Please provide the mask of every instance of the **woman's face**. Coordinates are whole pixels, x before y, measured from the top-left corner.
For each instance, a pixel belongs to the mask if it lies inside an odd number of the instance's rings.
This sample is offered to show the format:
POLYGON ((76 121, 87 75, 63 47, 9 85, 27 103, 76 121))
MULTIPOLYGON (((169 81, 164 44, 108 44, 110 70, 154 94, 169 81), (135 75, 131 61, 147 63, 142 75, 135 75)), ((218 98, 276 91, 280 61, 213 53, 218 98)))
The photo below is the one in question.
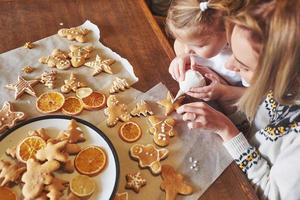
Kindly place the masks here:
POLYGON ((227 69, 234 71, 240 74, 240 76, 241 76, 245 86, 246 86, 250 83, 253 78, 254 72, 257 66, 259 57, 259 52, 256 52, 258 51, 254 49, 255 44, 250 40, 250 32, 236 25, 235 24, 231 37, 231 46, 233 54, 232 55, 229 59, 225 65, 227 69))

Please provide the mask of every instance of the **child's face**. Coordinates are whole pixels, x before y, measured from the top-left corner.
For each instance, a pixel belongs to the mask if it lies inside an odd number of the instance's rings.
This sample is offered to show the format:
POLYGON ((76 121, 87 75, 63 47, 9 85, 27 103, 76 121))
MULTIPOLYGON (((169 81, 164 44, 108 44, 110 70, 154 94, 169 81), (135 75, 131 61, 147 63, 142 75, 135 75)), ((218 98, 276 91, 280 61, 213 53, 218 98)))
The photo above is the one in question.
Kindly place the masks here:
POLYGON ((177 44, 181 47, 181 53, 197 54, 198 55, 205 58, 210 58, 215 56, 224 48, 227 43, 226 39, 226 35, 225 31, 223 32, 216 32, 209 35, 199 34, 189 34, 187 30, 176 30, 173 32, 177 35, 175 35, 177 44))

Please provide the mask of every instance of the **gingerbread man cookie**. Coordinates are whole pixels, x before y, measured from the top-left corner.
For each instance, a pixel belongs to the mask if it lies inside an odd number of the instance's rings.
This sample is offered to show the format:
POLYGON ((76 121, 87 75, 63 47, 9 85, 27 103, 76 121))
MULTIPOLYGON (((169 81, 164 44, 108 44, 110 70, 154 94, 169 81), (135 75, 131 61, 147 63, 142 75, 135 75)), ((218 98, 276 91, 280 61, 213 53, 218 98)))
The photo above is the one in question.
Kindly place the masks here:
POLYGON ((128 174, 126 176, 126 182, 127 180, 125 188, 134 190, 137 194, 139 192, 140 188, 144 186, 145 184, 146 186, 146 179, 145 179, 142 177, 140 172, 136 172, 138 173, 128 174))
POLYGON ((18 76, 18 80, 17 83, 13 84, 9 84, 5 86, 6 88, 11 90, 15 90, 15 99, 17 99, 23 95, 25 93, 26 93, 35 97, 36 97, 36 94, 34 90, 33 91, 33 86, 37 84, 40 81, 38 80, 28 80, 30 81, 25 80, 22 76, 18 76))
POLYGON ((103 71, 109 74, 113 74, 112 70, 110 66, 115 63, 115 60, 111 59, 104 59, 97 55, 95 60, 90 62, 86 62, 84 65, 90 68, 94 69, 94 71, 92 75, 95 76, 102 72, 103 71))
POLYGON ((110 93, 111 94, 126 90, 127 89, 130 87, 127 81, 125 80, 127 79, 123 79, 116 77, 114 81, 113 80, 112 85, 109 91, 110 93))
POLYGON ((94 48, 91 46, 82 46, 72 45, 69 47, 71 51, 69 54, 69 57, 71 57, 71 60, 72 66, 77 68, 78 67, 82 66, 86 61, 86 59, 90 58, 92 52, 94 48))
POLYGON ((63 93, 67 93, 72 92, 70 91, 76 92, 77 89, 82 87, 86 87, 86 84, 81 82, 77 80, 77 77, 72 73, 74 72, 72 72, 69 79, 65 80, 64 83, 65 83, 61 88, 61 92, 63 93))
POLYGON ((170 92, 168 92, 167 95, 166 99, 161 99, 163 100, 158 101, 158 105, 159 104, 165 108, 165 115, 167 116, 175 110, 180 106, 184 98, 184 96, 180 97, 174 102, 174 99, 170 92))
POLYGON ((166 200, 176 200, 177 193, 178 194, 184 195, 188 195, 192 194, 193 190, 191 186, 185 181, 183 176, 182 175, 182 174, 176 172, 172 166, 168 165, 163 165, 162 167, 161 176, 162 178, 161 189, 165 191, 166 193, 166 200))
POLYGON ((125 104, 121 104, 115 95, 110 95, 107 100, 107 107, 104 111, 104 113, 107 117, 107 125, 108 127, 112 127, 116 125, 118 121, 122 121, 125 122, 129 121, 131 117, 127 109, 127 107, 125 104))
POLYGON ((138 160, 139 162, 139 166, 143 168, 144 168, 148 167, 153 174, 159 174, 161 171, 161 167, 160 160, 161 160, 167 157, 169 152, 167 149, 161 148, 163 149, 158 149, 152 144, 145 145, 139 144, 134 144, 130 149, 130 153, 131 157, 138 160))
POLYGON ((140 102, 136 104, 136 107, 132 110, 130 114, 133 116, 137 116, 138 117, 143 116, 145 117, 149 115, 153 115, 153 113, 149 105, 143 100, 140 101, 140 102))
POLYGON ((152 126, 149 130, 149 132, 153 135, 153 139, 156 145, 163 147, 167 146, 170 142, 170 137, 173 137, 176 133, 174 129, 175 121, 173 118, 169 117, 168 117, 165 119, 161 119, 155 116, 151 116, 147 118, 150 122, 152 126))
POLYGON ((17 121, 25 119, 25 114, 22 112, 14 112, 10 103, 6 101, 7 102, 4 102, 2 109, 0 111, 0 132, 6 128, 6 127, 10 128, 14 126, 17 121))
POLYGON ((10 161, 0 160, 0 184, 1 182, 0 186, 2 187, 10 183, 14 183, 18 182, 22 175, 26 170, 26 168, 23 164, 17 163, 11 163, 10 161))
POLYGON ((58 33, 59 36, 67 38, 69 40, 75 40, 82 43, 87 41, 87 34, 88 34, 90 30, 84 28, 78 27, 74 27, 72 28, 68 28, 70 29, 64 28, 59 30, 58 33))
POLYGON ((55 177, 54 177, 51 182, 51 184, 47 185, 45 188, 46 191, 48 191, 47 196, 50 200, 60 200, 63 195, 63 191, 65 190, 68 183, 69 182, 55 177))
POLYGON ((49 56, 44 56, 39 59, 39 62, 43 64, 47 64, 50 67, 54 68, 56 67, 57 69, 64 70, 68 69, 71 67, 71 63, 69 59, 69 57, 67 53, 63 51, 58 49, 55 49, 51 52, 53 53, 49 56))
POLYGON ((66 162, 68 159, 68 154, 65 152, 64 151, 66 145, 68 141, 66 140, 53 144, 52 141, 47 143, 46 147, 41 149, 37 151, 36 156, 37 159, 41 161, 45 161, 46 160, 50 161, 55 160, 62 162, 66 162))

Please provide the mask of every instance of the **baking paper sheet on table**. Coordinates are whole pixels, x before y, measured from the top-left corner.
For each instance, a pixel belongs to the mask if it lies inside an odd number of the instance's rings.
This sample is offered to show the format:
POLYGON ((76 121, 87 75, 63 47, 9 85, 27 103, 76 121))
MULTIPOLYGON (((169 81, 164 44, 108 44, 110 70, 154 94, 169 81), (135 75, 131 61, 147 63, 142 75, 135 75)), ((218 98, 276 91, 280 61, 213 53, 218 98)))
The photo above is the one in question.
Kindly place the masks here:
MULTIPOLYGON (((132 66, 127 60, 99 42, 100 38, 100 31, 98 27, 89 21, 87 21, 81 26, 93 31, 88 34, 88 43, 79 43, 74 41, 70 41, 55 34, 41 40, 34 42, 35 47, 32 49, 27 49, 22 47, 0 54, 0 107, 3 105, 4 101, 11 101, 15 110, 26 112, 29 118, 43 115, 36 110, 35 107, 36 98, 27 94, 22 95, 18 100, 15 100, 14 95, 14 91, 4 88, 5 85, 17 82, 18 75, 24 75, 24 79, 33 79, 39 77, 45 70, 49 71, 53 69, 58 72, 56 86, 54 90, 59 91, 64 82, 65 79, 68 79, 72 71, 77 76, 79 80, 86 83, 90 87, 95 90, 99 90, 107 95, 113 79, 116 77, 125 78, 131 85, 139 80, 135 75, 132 66), (70 44, 83 45, 92 45, 96 49, 92 54, 91 58, 86 61, 93 61, 97 53, 105 57, 115 59, 116 63, 112 65, 113 76, 103 72, 94 77, 92 75, 93 69, 84 66, 77 68, 71 68, 67 70, 59 70, 55 68, 51 68, 44 64, 38 62, 39 58, 43 56, 47 56, 51 54, 53 49, 57 48, 68 52, 70 44), (30 74, 23 74, 21 69, 25 66, 33 66, 36 70, 30 74)), ((88 111, 84 110, 78 117, 86 120, 94 124, 96 124, 105 119, 102 111, 88 111)), ((45 92, 50 90, 42 84, 39 84, 33 87, 38 96, 45 92)), ((126 94, 134 97, 142 93, 132 88, 126 94)), ((76 95, 73 93, 65 95, 67 96, 76 95)), ((61 27, 64 28, 71 28, 69 27, 61 27)), ((56 114, 61 114, 58 111, 56 114)))
MULTIPOLYGON (((223 146, 220 138, 215 134, 207 132, 202 132, 198 130, 189 130, 186 125, 186 123, 180 120, 180 116, 173 112, 173 116, 178 122, 176 126, 177 136, 170 138, 170 145, 166 147, 169 151, 169 155, 165 160, 161 161, 161 164, 169 164, 175 167, 177 171, 184 174, 188 182, 192 183, 194 190, 194 194, 187 196, 178 195, 177 199, 197 200, 205 191, 228 166, 232 161, 232 159, 223 146), (190 169, 191 164, 188 159, 192 156, 194 160, 198 160, 199 166, 199 172, 190 169)), ((165 199, 165 193, 160 190, 161 177, 152 175, 149 169, 140 169, 138 166, 138 162, 131 159, 129 155, 129 149, 133 144, 127 143, 119 138, 118 131, 122 123, 118 123, 114 128, 108 128, 105 121, 97 125, 111 140, 117 150, 120 162, 120 175, 119 192, 125 191, 125 187, 126 182, 125 177, 126 174, 141 171, 142 175, 146 178, 147 184, 141 189, 139 193, 136 193, 131 190, 127 190, 129 193, 129 199, 157 200, 161 200, 165 199)), ((167 89, 164 85, 160 83, 145 93, 137 97, 137 99, 131 104, 129 104, 129 110, 133 108, 136 102, 138 102, 142 99, 149 103, 153 111, 157 115, 162 115, 164 110, 155 102, 166 97, 167 89)), ((152 138, 148 131, 150 125, 145 117, 136 118, 135 117, 131 119, 138 123, 141 127, 143 133, 142 138, 135 143, 146 144, 153 143, 152 138)), ((119 101, 123 101, 122 97, 119 97, 119 101)))

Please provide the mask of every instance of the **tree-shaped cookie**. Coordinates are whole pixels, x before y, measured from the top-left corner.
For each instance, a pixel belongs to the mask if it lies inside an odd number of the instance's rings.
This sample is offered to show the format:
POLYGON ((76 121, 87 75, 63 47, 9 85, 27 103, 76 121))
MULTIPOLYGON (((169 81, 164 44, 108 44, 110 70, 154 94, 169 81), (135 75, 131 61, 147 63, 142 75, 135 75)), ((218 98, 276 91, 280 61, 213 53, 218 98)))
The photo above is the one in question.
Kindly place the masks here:
POLYGON ((10 103, 6 101, 7 102, 4 102, 2 109, 0 111, 0 132, 6 128, 6 127, 10 128, 14 126, 17 121, 25 119, 25 114, 22 112, 14 112, 10 103))
POLYGON ((63 86, 61 86, 61 92, 63 93, 67 93, 72 92, 70 91, 76 92, 77 89, 82 87, 86 87, 86 84, 82 82, 78 81, 77 77, 75 76, 73 72, 70 74, 70 78, 65 80, 63 86))
POLYGON ((68 183, 69 182, 55 177, 52 180, 51 184, 47 185, 45 188, 46 191, 48 191, 47 196, 50 200, 60 200, 63 195, 63 191, 65 190, 68 183))
POLYGON ((83 65, 86 61, 86 59, 90 58, 92 52, 94 48, 90 46, 82 46, 72 45, 69 47, 71 51, 69 54, 69 57, 71 57, 71 63, 73 67, 79 67, 83 65))
POLYGON ((168 92, 166 98, 159 101, 158 100, 158 104, 159 104, 165 108, 165 115, 168 116, 170 114, 181 105, 182 100, 183 102, 184 96, 180 97, 174 102, 174 99, 170 92, 168 92))
POLYGON ((161 160, 167 157, 169 151, 167 149, 161 148, 163 149, 158 149, 152 144, 145 145, 139 144, 134 144, 130 149, 130 153, 131 157, 139 161, 139 166, 143 168, 144 168, 148 167, 153 174, 159 174, 161 171, 161 167, 160 160, 161 160))
POLYGON ((134 190, 137 194, 139 192, 140 188, 144 186, 145 184, 146 186, 146 179, 143 178, 140 172, 136 172, 138 173, 127 174, 126 177, 126 184, 125 188, 134 190))
POLYGON ((28 132, 28 136, 37 136, 41 137, 44 141, 48 141, 51 137, 47 134, 45 129, 43 128, 39 128, 41 129, 33 130, 32 132, 32 130, 28 132))
POLYGON ((52 182, 53 178, 53 177, 52 173, 57 170, 60 166, 59 162, 58 162, 54 160, 45 162, 46 163, 41 164, 33 159, 29 159, 26 164, 27 166, 27 171, 23 174, 22 178, 22 182, 24 182, 25 183, 22 189, 22 193, 26 200, 27 199, 34 199, 40 195, 44 189, 44 185, 48 185, 52 182))
POLYGON ((177 194, 186 195, 192 194, 193 190, 191 186, 185 181, 183 175, 179 173, 176 172, 172 166, 168 165, 163 165, 162 167, 161 176, 162 178, 161 189, 165 191, 166 193, 166 200, 176 200, 176 198, 177 194))
POLYGON ((5 86, 6 88, 11 90, 15 90, 15 99, 17 99, 23 95, 25 93, 26 93, 32 96, 36 97, 36 94, 33 88, 33 86, 37 84, 40 81, 38 80, 25 80, 22 76, 18 76, 18 81, 14 84, 9 84, 5 86))
POLYGON ((84 65, 90 68, 94 69, 93 76, 95 76, 102 72, 103 71, 109 74, 113 74, 112 70, 110 66, 115 63, 115 60, 111 59, 106 59, 102 58, 98 55, 97 55, 95 60, 94 61, 86 62, 84 65))
POLYGON ((153 139, 156 145, 163 147, 168 145, 170 142, 170 137, 173 137, 176 133, 174 129, 175 121, 173 118, 169 117, 168 117, 164 119, 160 119, 159 117, 155 116, 149 116, 148 119, 151 124, 152 127, 149 130, 149 132, 153 135, 153 139))
POLYGON ((130 114, 133 116, 137 116, 138 117, 143 116, 145 117, 149 115, 153 115, 153 113, 149 105, 143 100, 140 101, 140 102, 136 104, 135 108, 132 110, 130 114))
POLYGON ((50 89, 54 89, 55 85, 55 83, 57 72, 53 70, 49 71, 46 71, 42 73, 39 79, 40 83, 44 84, 44 85, 50 89))
POLYGON ((127 81, 125 80, 127 79, 122 79, 118 77, 116 77, 114 81, 113 80, 112 85, 109 91, 110 93, 111 94, 126 90, 127 89, 130 87, 127 81))
POLYGON ((131 117, 127 109, 127 106, 124 104, 120 103, 116 96, 114 95, 110 95, 107 100, 107 107, 104 111, 104 113, 107 117, 107 125, 108 127, 112 127, 116 125, 118 121, 128 122, 131 117))
POLYGON ((7 184, 13 183, 17 183, 21 177, 24 172, 26 171, 26 167, 23 164, 19 163, 13 163, 9 161, 1 160, 0 161, 0 184, 1 187, 8 185, 7 184))
POLYGON ((75 27, 71 28, 68 29, 66 28, 61 29, 58 31, 58 35, 62 37, 66 37, 69 40, 75 40, 82 43, 87 41, 87 34, 91 31, 89 30, 84 28, 78 27, 75 27))
POLYGON ((65 140, 69 141, 67 142, 73 144, 75 143, 84 142, 85 140, 84 134, 80 127, 78 125, 76 121, 77 120, 72 119, 69 124, 68 126, 68 130, 64 131, 59 133, 56 139, 60 141, 65 140))
POLYGON ((46 147, 41 149, 37 151, 36 156, 37 159, 41 161, 45 161, 46 160, 50 161, 55 160, 62 162, 66 162, 68 159, 68 154, 65 152, 64 151, 66 145, 68 141, 66 140, 56 143, 52 143, 51 141, 47 143, 46 147))
POLYGON ((43 64, 47 64, 50 67, 54 68, 56 67, 57 69, 64 70, 68 69, 71 67, 71 63, 69 59, 69 57, 67 53, 59 49, 54 49, 51 54, 50 56, 44 56, 39 59, 39 62, 43 64))

